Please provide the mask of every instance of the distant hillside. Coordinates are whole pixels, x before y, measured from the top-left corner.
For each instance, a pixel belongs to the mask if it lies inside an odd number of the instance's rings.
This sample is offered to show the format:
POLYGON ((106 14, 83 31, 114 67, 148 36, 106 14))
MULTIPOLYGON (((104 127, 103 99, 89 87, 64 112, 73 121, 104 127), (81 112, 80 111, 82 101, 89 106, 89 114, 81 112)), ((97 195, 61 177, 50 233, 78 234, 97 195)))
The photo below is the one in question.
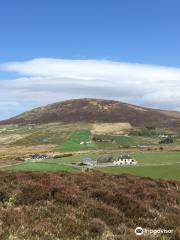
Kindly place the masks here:
POLYGON ((27 112, 21 114, 17 116, 7 120, 1 121, 0 124, 27 123, 39 123, 62 122, 70 123, 77 122, 125 122, 129 123, 133 126, 141 127, 146 126, 167 127, 173 129, 180 130, 180 112, 159 110, 142 107, 137 106, 112 100, 90 99, 78 99, 74 100, 71 100, 59 102, 42 107, 37 108, 27 112))

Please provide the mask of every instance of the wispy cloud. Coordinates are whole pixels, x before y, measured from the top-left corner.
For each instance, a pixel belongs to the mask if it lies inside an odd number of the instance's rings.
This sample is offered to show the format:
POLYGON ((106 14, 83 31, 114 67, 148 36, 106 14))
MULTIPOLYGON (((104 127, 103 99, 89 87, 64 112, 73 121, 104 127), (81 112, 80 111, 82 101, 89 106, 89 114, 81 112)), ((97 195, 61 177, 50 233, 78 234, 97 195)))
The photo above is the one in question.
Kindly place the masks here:
POLYGON ((30 108, 56 101, 72 98, 91 97, 98 98, 115 99, 145 106, 151 107, 173 109, 180 110, 180 69, 153 65, 134 64, 100 60, 75 60, 53 59, 32 59, 34 60, 21 62, 9 62, 0 64, 0 71, 17 73, 19 77, 15 79, 4 80, 0 80, 0 110, 3 103, 3 110, 7 106, 7 110, 0 118, 8 117, 30 108), (9 103, 16 103, 15 105, 9 103))

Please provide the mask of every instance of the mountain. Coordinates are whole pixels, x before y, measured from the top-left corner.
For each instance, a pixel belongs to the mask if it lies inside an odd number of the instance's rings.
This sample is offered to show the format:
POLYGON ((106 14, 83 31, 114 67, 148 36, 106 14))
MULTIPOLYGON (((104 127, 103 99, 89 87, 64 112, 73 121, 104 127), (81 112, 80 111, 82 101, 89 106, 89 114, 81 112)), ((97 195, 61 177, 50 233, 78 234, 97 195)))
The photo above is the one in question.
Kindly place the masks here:
POLYGON ((130 123, 133 126, 142 127, 147 126, 166 127, 172 129, 180 130, 180 112, 173 111, 169 111, 154 109, 147 108, 134 105, 112 100, 92 99, 76 99, 74 100, 69 100, 55 103, 45 106, 34 109, 7 120, 1 121, 0 124, 11 124, 20 123, 35 124, 55 122, 64 122, 68 123, 79 122, 126 122, 130 123))

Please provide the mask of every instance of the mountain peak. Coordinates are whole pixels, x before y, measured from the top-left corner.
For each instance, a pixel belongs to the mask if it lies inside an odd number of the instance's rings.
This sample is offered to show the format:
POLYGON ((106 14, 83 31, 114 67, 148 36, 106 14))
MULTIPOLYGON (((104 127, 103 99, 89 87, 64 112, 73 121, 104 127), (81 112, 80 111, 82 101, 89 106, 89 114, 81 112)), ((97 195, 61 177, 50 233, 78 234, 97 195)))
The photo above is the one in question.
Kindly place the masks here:
POLYGON ((58 102, 41 107, 36 108, 32 110, 21 114, 8 120, 2 121, 0 123, 1 124, 23 123, 30 124, 35 123, 35 124, 55 122, 63 122, 67 123, 80 122, 127 122, 133 126, 142 127, 146 126, 167 127, 176 129, 180 129, 180 112, 172 112, 161 110, 147 108, 113 100, 109 100, 88 98, 83 99, 77 99, 69 100, 58 102))

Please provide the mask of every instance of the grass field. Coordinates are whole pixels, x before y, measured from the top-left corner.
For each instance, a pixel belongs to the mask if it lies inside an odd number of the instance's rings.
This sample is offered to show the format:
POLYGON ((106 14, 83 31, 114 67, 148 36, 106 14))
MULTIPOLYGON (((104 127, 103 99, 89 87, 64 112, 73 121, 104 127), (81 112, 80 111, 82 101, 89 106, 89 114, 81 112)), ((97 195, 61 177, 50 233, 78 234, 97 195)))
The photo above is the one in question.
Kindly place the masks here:
MULTIPOLYGON (((12 164, 10 167, 5 168, 1 168, 1 170, 10 170, 21 171, 25 170, 34 171, 59 171, 76 172, 79 170, 64 164, 69 164, 79 162, 85 157, 90 157, 94 160, 101 156, 106 155, 102 152, 111 152, 109 155, 117 156, 117 155, 125 153, 121 148, 127 149, 127 153, 129 147, 141 145, 147 145, 156 146, 157 150, 161 146, 158 144, 159 140, 157 136, 136 136, 132 135, 128 136, 100 135, 95 135, 102 141, 92 141, 93 136, 91 135, 92 124, 81 123, 73 124, 54 123, 52 124, 30 125, 12 125, 0 126, 0 159, 3 165, 12 164), (15 165, 13 163, 17 163, 16 158, 21 157, 35 153, 49 152, 51 153, 56 151, 59 152, 74 152, 74 156, 52 159, 43 160, 41 163, 27 162, 21 164, 15 165), (85 151, 88 150, 89 154, 82 153, 78 155, 75 152, 85 151), (86 144, 80 144, 80 142, 91 142, 86 144), (97 150, 95 154, 92 150, 97 150), (113 152, 113 149, 117 150, 113 152)), ((180 179, 179 167, 180 165, 175 163, 180 162, 180 152, 173 152, 167 151, 166 153, 167 146, 163 146, 164 151, 160 152, 140 152, 135 148, 130 149, 136 149, 130 154, 138 161, 139 167, 107 167, 102 169, 98 168, 103 171, 121 173, 125 172, 136 175, 172 179, 170 178, 180 179)), ((179 145, 179 139, 177 138, 174 144, 179 145)))
POLYGON ((98 168, 98 170, 108 173, 120 174, 125 173, 126 173, 138 176, 149 177, 155 178, 170 179, 180 179, 180 164, 174 164, 172 165, 146 166, 135 166, 117 167, 110 167, 98 168))
MULTIPOLYGON (((88 156, 90 155, 85 154, 81 154, 79 155, 78 155, 66 157, 52 159, 48 159, 42 160, 45 162, 65 164, 80 162, 83 158, 88 156)), ((94 160, 96 160, 96 157, 99 156, 94 154, 89 156, 94 160)))
MULTIPOLYGON (((19 126, 19 128, 15 128, 15 129, 11 131, 11 135, 14 134, 21 134, 23 138, 19 140, 17 138, 17 141, 14 141, 14 145, 22 145, 22 146, 26 145, 30 145, 45 144, 43 145, 49 144, 53 144, 60 145, 64 142, 68 135, 69 134, 76 128, 76 125, 74 126, 70 124, 67 124, 69 125, 59 123, 59 124, 53 123, 55 124, 49 124, 35 125, 31 126, 22 132, 22 128, 25 128, 25 126, 19 126)), ((8 130, 6 130, 6 135, 8 132, 8 130)))
POLYGON ((0 169, 0 170, 7 171, 33 171, 50 172, 58 172, 56 171, 65 172, 78 172, 80 171, 76 168, 70 167, 72 166, 67 166, 63 164, 50 163, 40 162, 34 163, 31 162, 27 163, 17 164, 5 167, 0 169))
MULTIPOLYGON (((179 160, 180 153, 176 153, 170 152, 172 153, 137 153, 133 155, 137 157, 135 157, 139 164, 139 166, 130 166, 118 167, 114 166, 110 167, 104 167, 99 166, 94 169, 105 172, 118 174, 127 173, 138 176, 151 177, 155 178, 170 179, 180 179, 180 164, 175 163, 179 160)), ((11 171, 48 171, 53 172, 57 171, 70 172, 78 172, 81 170, 74 167, 68 166, 63 164, 79 162, 88 155, 85 154, 80 155, 54 159, 43 160, 43 162, 31 162, 13 165, 6 167, 0 169, 5 172, 6 170, 11 171)), ((94 161, 101 155, 97 154, 89 155, 94 161)))
POLYGON ((96 147, 96 146, 93 142, 88 144, 82 144, 81 146, 80 142, 87 142, 91 141, 91 134, 90 130, 86 129, 78 129, 74 131, 73 131, 65 142, 60 146, 60 150, 63 151, 77 151, 82 150, 95 149, 96 147))
POLYGON ((131 155, 139 162, 137 163, 144 164, 172 164, 178 162, 180 162, 180 152, 150 152, 142 153, 138 152, 140 153, 135 153, 131 155))
MULTIPOLYGON (((155 165, 162 164, 175 164, 176 162, 180 162, 180 152, 137 152, 139 153, 135 153, 129 154, 137 160, 139 164, 144 164, 142 165, 149 164, 147 165, 152 164, 150 165, 157 164, 155 165)), ((69 163, 81 161, 84 157, 91 157, 93 160, 97 160, 98 157, 103 156, 108 154, 100 154, 96 153, 94 154, 81 154, 73 156, 60 158, 54 159, 50 159, 44 160, 48 162, 65 163, 69 163)), ((113 154, 111 155, 116 156, 122 154, 123 154, 123 152, 119 152, 119 154, 113 154)))
POLYGON ((145 137, 141 136, 120 136, 102 135, 98 135, 98 138, 103 140, 101 141, 96 141, 98 148, 114 148, 129 147, 141 145, 157 145, 159 141, 158 138, 145 137))
MULTIPOLYGON (((72 124, 54 123, 49 124, 25 125, 8 125, 0 126, 0 143, 4 145, 22 146, 39 145, 43 145, 52 144, 57 145, 57 151, 78 151, 92 149, 119 149, 125 147, 134 147, 139 145, 143 145, 160 147, 159 143, 159 139, 158 135, 146 136, 138 136, 134 135, 124 136, 120 136, 116 135, 119 132, 115 131, 115 135, 106 134, 94 135, 103 140, 101 141, 97 141, 90 144, 82 145, 78 144, 82 141, 88 141, 93 137, 92 132, 93 124, 87 123, 76 123, 72 124)), ((176 138, 171 146, 180 146, 180 138, 176 138)), ((108 132, 110 127, 108 123, 108 132)), ((165 144, 164 148, 168 147, 165 144)))
MULTIPOLYGON (((162 152, 164 153, 156 152, 152 153, 146 152, 141 153, 136 153, 132 154, 138 162, 140 164, 137 166, 124 166, 118 167, 114 166, 108 167, 99 166, 94 169, 105 172, 119 174, 126 173, 133 174, 133 175, 149 177, 167 179, 180 179, 180 164, 176 163, 179 162, 180 152, 162 152)), ((73 172, 77 172, 81 170, 71 166, 64 165, 79 162, 85 157, 91 157, 95 161, 98 157, 103 155, 97 154, 89 154, 91 155, 83 154, 79 155, 73 156, 54 159, 47 159, 40 162, 31 162, 19 164, 1 168, 1 170, 24 171, 58 171, 73 172)))

